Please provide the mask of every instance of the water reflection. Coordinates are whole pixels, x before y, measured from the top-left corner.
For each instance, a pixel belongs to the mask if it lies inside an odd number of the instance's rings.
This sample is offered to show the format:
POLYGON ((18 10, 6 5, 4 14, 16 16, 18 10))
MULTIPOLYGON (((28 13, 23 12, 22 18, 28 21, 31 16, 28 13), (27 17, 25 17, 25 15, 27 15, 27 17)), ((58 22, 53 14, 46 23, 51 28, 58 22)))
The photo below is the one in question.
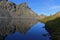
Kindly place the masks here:
POLYGON ((50 40, 48 35, 49 35, 47 31, 45 29, 44 27, 43 29, 44 25, 44 24, 39 22, 36 24, 29 30, 28 31, 26 34, 22 34, 18 32, 16 32, 13 34, 8 35, 5 39, 6 40, 50 40), (48 34, 44 36, 43 37, 44 34, 48 34))

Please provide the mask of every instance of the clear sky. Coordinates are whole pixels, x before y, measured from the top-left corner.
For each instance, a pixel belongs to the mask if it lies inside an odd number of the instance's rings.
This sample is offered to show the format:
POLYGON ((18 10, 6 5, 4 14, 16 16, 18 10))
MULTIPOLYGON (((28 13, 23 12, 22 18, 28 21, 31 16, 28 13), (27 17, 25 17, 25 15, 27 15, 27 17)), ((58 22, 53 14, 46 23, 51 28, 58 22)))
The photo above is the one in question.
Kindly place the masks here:
POLYGON ((13 2, 17 4, 22 4, 20 3, 26 2, 31 9, 36 13, 39 14, 43 14, 47 15, 54 14, 59 11, 60 11, 60 0, 9 0, 9 2, 13 2))

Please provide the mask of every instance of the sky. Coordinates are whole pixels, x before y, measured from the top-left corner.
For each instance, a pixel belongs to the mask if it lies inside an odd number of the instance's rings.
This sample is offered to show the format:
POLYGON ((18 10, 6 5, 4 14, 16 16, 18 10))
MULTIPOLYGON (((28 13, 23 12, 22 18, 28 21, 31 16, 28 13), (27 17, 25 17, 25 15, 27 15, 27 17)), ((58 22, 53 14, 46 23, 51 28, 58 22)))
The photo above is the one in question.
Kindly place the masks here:
POLYGON ((55 14, 55 13, 60 11, 60 0, 8 0, 9 2, 13 2, 17 4, 22 4, 20 3, 26 2, 29 7, 30 8, 36 13, 39 15, 42 14, 47 15, 47 16, 55 14))

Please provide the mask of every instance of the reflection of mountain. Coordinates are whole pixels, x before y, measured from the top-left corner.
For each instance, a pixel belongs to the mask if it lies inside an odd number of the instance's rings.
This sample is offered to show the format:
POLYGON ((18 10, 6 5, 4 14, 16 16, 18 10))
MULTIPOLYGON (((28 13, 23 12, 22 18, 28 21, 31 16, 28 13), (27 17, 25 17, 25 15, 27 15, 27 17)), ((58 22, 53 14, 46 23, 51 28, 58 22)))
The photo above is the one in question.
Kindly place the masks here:
POLYGON ((18 31, 18 32, 24 33, 29 30, 28 30, 31 26, 37 22, 37 18, 36 17, 38 16, 29 8, 26 3, 23 3, 19 5, 17 5, 11 2, 11 3, 7 2, 4 0, 3 2, 0 2, 0 4, 2 4, 2 5, 0 5, 0 19, 1 21, 0 21, 0 24, 1 26, 0 26, 0 35, 5 36, 5 35, 15 32, 15 31, 18 31), (5 4, 4 4, 5 3, 5 4), (4 5, 3 4, 4 4, 4 5))

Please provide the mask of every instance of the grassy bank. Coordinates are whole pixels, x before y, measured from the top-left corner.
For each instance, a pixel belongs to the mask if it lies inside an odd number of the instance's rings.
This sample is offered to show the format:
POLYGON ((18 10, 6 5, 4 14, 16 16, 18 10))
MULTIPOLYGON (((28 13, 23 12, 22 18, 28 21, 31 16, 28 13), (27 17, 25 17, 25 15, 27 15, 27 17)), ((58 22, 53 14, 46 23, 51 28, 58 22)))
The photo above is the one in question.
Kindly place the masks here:
POLYGON ((49 16, 48 16, 43 19, 40 19, 40 23, 41 22, 45 23, 45 27, 50 34, 52 39, 53 40, 60 40, 60 12, 57 13, 53 15, 49 16))
POLYGON ((56 19, 49 21, 45 23, 46 25, 45 26, 46 28, 50 33, 52 37, 52 40, 60 40, 60 18, 56 18, 56 19))

